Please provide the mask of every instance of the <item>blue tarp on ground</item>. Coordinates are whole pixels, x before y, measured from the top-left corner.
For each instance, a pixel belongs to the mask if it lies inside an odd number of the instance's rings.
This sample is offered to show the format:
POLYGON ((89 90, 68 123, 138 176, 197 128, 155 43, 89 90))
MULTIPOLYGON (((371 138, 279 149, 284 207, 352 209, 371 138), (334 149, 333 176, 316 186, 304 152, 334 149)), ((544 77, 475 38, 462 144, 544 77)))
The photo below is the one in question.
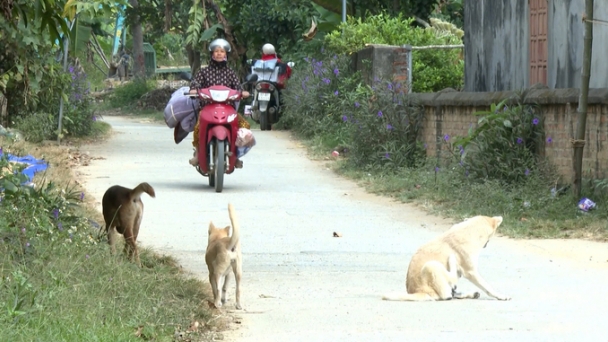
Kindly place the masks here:
MULTIPOLYGON (((33 180, 35 173, 43 171, 48 168, 48 163, 41 159, 37 159, 30 155, 25 156, 21 157, 7 154, 8 161, 12 163, 21 164, 25 165, 25 168, 21 172, 28 177, 29 181, 24 183, 24 185, 30 185, 33 180)), ((2 150, 0 148, 0 154, 2 154, 2 150)))

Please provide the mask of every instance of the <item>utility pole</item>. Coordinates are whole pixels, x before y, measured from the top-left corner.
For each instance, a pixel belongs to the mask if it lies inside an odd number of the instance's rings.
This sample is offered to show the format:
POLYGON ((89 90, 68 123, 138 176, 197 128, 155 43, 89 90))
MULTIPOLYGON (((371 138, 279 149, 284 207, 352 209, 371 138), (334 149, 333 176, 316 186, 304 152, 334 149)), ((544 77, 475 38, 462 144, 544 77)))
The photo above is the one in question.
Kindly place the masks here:
POLYGON ((583 64, 581 78, 581 85, 578 108, 578 121, 575 139, 572 140, 574 152, 574 177, 573 188, 576 198, 580 197, 582 185, 582 169, 583 155, 585 140, 587 109, 592 53, 593 31, 593 14, 594 0, 585 0, 585 15, 583 16, 584 28, 584 39, 583 64))

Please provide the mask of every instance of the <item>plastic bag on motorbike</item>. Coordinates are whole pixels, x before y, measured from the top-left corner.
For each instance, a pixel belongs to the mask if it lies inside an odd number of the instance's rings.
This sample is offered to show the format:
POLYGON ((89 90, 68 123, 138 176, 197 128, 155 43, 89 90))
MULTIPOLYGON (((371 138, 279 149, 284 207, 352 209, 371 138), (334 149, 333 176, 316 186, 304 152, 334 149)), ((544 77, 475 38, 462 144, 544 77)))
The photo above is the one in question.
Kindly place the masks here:
POLYGON ((180 124, 181 124, 182 128, 188 132, 192 132, 196 123, 196 114, 198 110, 198 100, 183 94, 189 91, 190 87, 181 87, 173 93, 164 111, 164 116, 165 122, 169 128, 173 128, 180 124))
POLYGON ((246 154, 256 143, 255 139, 250 129, 244 128, 240 128, 237 132, 237 138, 235 144, 237 147, 237 158, 239 158, 246 154))

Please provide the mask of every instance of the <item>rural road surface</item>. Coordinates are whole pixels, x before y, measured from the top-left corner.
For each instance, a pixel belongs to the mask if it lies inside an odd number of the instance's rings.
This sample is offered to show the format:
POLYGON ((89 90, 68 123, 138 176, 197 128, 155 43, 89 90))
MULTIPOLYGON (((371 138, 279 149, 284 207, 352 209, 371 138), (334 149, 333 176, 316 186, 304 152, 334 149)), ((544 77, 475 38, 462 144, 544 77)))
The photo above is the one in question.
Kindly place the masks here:
MULTIPOLYGON (((411 256, 419 246, 448 228, 452 222, 425 214, 421 209, 364 193, 353 183, 339 177, 318 162, 307 159, 305 150, 285 132, 254 132, 258 144, 243 158, 244 168, 226 176, 224 192, 216 194, 188 163, 191 153, 191 136, 177 146, 172 139, 172 131, 163 124, 153 124, 126 118, 106 116, 115 133, 107 142, 81 147, 81 151, 103 159, 81 168, 88 192, 95 197, 99 208, 104 191, 113 184, 133 187, 145 180, 156 189, 156 199, 142 195, 146 208, 138 242, 176 257, 184 267, 203 279, 208 279, 204 258, 209 220, 222 227, 229 224, 227 203, 234 203, 241 223, 243 258, 243 311, 235 311, 242 322, 224 334, 225 340, 234 341, 608 341, 608 245, 584 241, 517 241, 505 238, 493 238, 479 259, 481 273, 497 290, 513 298, 508 302, 497 301, 483 294, 479 300, 411 303, 381 301, 382 293, 404 290, 405 273, 411 256), (343 234, 340 238, 331 237, 334 231, 343 234)), ((231 282, 227 310, 234 310, 234 282, 231 282)), ((467 280, 461 279, 457 287, 463 290, 475 289, 467 280)), ((501 213, 477 213, 496 216, 501 213)))

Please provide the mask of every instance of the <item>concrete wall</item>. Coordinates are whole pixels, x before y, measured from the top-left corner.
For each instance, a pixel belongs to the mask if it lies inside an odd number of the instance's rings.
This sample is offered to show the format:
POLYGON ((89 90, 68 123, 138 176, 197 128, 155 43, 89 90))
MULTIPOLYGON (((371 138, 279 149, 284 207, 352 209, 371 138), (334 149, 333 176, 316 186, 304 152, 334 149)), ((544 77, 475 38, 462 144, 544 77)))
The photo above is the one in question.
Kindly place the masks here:
MULTIPOLYGON (((548 17, 548 67, 547 72, 548 84, 549 88, 580 88, 583 58, 584 32, 584 25, 582 21, 585 5, 584 1, 578 0, 549 0, 548 17)), ((590 88, 608 87, 608 25, 594 24, 590 88)), ((594 17, 603 20, 608 20, 608 0, 594 1, 594 17)))
POLYGON ((529 86, 529 54, 528 50, 529 40, 528 21, 529 13, 527 0, 470 0, 464 2, 464 17, 465 73, 465 91, 493 91, 522 89, 529 86))

